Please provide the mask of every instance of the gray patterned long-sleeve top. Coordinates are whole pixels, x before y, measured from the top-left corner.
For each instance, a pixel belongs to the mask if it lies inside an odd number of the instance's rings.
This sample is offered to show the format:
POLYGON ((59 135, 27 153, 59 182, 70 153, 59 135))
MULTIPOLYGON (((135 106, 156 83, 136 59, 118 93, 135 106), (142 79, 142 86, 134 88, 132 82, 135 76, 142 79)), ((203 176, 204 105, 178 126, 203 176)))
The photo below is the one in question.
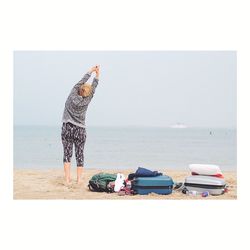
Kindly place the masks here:
POLYGON ((83 97, 79 95, 79 87, 83 84, 87 82, 91 75, 91 73, 86 73, 82 79, 74 86, 69 95, 66 101, 63 115, 62 122, 65 123, 69 122, 77 126, 85 128, 85 118, 87 109, 90 102, 93 97, 94 93, 99 81, 96 77, 93 79, 92 86, 92 90, 91 94, 87 97, 83 97))

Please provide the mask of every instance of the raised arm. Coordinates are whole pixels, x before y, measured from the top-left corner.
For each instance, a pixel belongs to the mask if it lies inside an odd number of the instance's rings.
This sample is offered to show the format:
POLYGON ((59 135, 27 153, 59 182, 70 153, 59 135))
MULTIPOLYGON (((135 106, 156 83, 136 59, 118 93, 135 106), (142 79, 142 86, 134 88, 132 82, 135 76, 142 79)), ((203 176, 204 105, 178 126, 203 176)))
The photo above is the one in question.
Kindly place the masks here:
POLYGON ((96 67, 92 67, 83 77, 78 83, 74 85, 73 89, 74 89, 78 91, 78 89, 82 84, 86 83, 91 76, 91 75, 96 69, 96 67))
POLYGON ((95 92, 95 90, 98 84, 99 80, 100 70, 100 66, 99 65, 95 67, 95 71, 96 75, 93 80, 92 85, 92 94, 91 92, 92 98, 95 92))
POLYGON ((88 97, 84 97, 82 101, 83 101, 84 105, 88 105, 93 97, 95 92, 95 90, 98 84, 99 80, 99 73, 100 71, 99 66, 96 66, 95 70, 94 70, 96 74, 96 75, 93 79, 92 86, 91 84, 92 88, 91 93, 88 97))

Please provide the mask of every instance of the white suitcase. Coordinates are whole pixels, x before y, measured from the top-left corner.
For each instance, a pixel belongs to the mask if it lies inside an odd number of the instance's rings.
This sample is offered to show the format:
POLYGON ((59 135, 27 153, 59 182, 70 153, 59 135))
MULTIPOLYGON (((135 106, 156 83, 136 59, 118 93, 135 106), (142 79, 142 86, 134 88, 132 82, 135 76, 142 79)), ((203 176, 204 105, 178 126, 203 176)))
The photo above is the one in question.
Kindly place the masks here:
POLYGON ((190 172, 191 170, 192 175, 201 175, 214 176, 218 177, 223 178, 223 175, 221 171, 219 166, 215 165, 207 164, 190 164, 189 166, 190 172))
POLYGON ((224 193, 226 189, 226 183, 224 179, 222 178, 215 177, 209 176, 194 175, 186 178, 185 181, 184 185, 188 191, 196 191, 201 193, 207 191, 208 191, 210 195, 220 195, 224 193))

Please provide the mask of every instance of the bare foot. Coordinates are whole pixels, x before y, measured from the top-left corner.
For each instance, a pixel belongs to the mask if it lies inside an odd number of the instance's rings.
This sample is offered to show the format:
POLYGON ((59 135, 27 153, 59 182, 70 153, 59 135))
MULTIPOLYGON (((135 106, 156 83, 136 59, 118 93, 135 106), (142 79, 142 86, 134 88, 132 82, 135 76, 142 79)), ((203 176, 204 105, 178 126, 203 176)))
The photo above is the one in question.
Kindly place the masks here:
POLYGON ((80 185, 84 182, 80 179, 77 180, 77 185, 80 185))
POLYGON ((68 187, 72 187, 72 183, 71 180, 65 180, 64 183, 65 186, 68 187))

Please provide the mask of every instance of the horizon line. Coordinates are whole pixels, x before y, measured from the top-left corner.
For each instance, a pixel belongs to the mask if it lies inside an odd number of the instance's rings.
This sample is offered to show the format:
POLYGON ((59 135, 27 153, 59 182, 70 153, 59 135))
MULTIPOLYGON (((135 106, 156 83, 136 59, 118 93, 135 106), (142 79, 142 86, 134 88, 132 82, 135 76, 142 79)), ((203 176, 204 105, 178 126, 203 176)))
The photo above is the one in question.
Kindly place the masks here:
MULTIPOLYGON (((219 129, 217 128, 224 129, 237 129, 237 126, 198 126, 196 125, 192 126, 188 126, 184 128, 177 128, 171 127, 172 125, 165 126, 155 125, 88 125, 85 127, 90 128, 166 128, 178 130, 194 128, 202 128, 219 129)), ((40 124, 42 125, 34 124, 13 124, 13 127, 60 127, 61 125, 61 123, 57 125, 55 123, 54 125, 48 124, 40 124)))

